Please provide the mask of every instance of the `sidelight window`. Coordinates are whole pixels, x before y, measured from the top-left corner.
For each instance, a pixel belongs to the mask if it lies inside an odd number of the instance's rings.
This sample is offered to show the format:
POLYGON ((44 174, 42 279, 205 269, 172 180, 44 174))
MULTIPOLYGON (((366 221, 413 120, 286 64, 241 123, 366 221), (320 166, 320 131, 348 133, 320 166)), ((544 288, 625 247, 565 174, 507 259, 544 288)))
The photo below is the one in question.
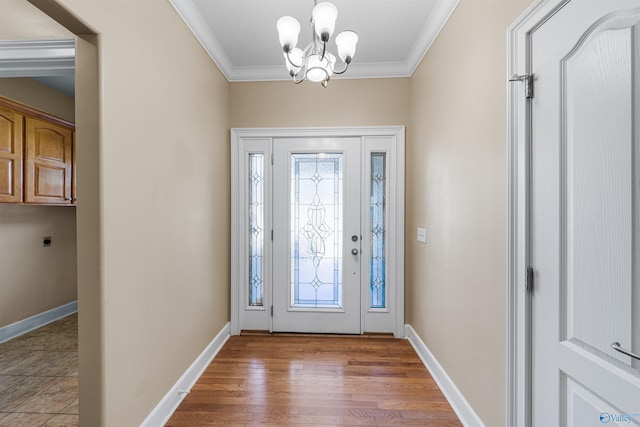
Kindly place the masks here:
POLYGON ((251 153, 249 156, 249 206, 248 206, 249 218, 249 306, 263 306, 264 296, 264 195, 264 155, 261 153, 251 153))
POLYGON ((370 290, 370 308, 379 309, 386 308, 386 256, 385 252, 386 238, 386 153, 371 153, 370 199, 370 241, 371 243, 369 265, 370 263, 370 276, 369 280, 370 290))

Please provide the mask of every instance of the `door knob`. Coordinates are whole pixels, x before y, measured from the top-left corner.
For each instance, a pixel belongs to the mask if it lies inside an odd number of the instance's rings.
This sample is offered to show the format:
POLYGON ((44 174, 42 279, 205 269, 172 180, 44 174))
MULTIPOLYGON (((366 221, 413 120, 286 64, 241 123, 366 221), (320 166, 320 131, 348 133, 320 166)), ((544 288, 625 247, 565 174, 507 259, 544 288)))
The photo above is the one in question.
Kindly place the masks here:
POLYGON ((352 255, 358 255, 359 252, 358 249, 355 248, 351 250, 352 255))
POLYGON ((358 240, 358 236, 356 235, 352 235, 351 239, 353 242, 357 242, 358 240))

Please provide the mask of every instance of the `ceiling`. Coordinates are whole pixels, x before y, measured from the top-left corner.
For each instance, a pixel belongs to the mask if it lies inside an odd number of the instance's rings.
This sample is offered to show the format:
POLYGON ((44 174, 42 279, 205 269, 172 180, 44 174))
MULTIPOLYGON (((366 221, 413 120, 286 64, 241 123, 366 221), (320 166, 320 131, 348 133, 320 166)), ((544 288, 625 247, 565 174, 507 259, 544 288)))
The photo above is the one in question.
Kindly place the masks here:
MULTIPOLYGON (((282 15, 294 16, 302 25, 298 46, 304 48, 311 40, 311 29, 308 24, 314 4, 314 0, 169 0, 175 9, 229 81, 289 80, 289 76, 286 70, 275 23, 282 15)), ((359 36, 356 54, 348 72, 342 78, 407 77, 411 75, 460 0, 331 0, 338 10, 335 34, 347 29, 356 31, 359 36)), ((70 96, 74 95, 74 61, 75 49, 73 35, 24 0, 0 0, 13 4, 9 10, 18 11, 16 17, 4 12, 0 18, 0 66, 0 77, 30 77, 70 96), (38 24, 25 26, 24 21, 38 24)), ((328 50, 338 53, 332 37, 328 50)))
POLYGON ((29 77, 70 96, 74 96, 75 41, 73 34, 26 0, 0 0, 0 77, 29 77))
POLYGON ((73 98, 75 95, 75 73, 69 73, 64 75, 54 76, 32 77, 32 79, 44 85, 52 88, 68 96, 73 98))
MULTIPOLYGON (((314 0, 169 0, 202 45, 229 81, 288 80, 289 76, 286 70, 276 28, 276 22, 281 16, 290 15, 297 19, 301 25, 298 47, 304 48, 311 40, 311 29, 308 25, 314 4, 314 0)), ((331 0, 338 10, 335 34, 348 29, 358 33, 359 41, 353 62, 344 77, 356 78, 387 77, 406 77, 410 76, 457 5, 460 0, 331 0)), ((333 36, 328 49, 337 53, 333 36)))

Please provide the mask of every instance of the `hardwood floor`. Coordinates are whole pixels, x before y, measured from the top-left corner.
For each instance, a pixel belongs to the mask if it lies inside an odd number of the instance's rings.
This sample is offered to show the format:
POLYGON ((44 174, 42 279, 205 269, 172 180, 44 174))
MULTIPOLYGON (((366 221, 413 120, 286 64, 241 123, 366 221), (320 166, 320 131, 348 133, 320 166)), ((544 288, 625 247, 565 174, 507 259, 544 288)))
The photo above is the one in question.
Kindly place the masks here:
POLYGON ((183 401, 166 426, 170 427, 203 426, 225 424, 240 426, 250 425, 343 426, 380 426, 384 425, 413 426, 462 426, 455 414, 411 346, 407 341, 384 337, 262 335, 231 337, 183 401))

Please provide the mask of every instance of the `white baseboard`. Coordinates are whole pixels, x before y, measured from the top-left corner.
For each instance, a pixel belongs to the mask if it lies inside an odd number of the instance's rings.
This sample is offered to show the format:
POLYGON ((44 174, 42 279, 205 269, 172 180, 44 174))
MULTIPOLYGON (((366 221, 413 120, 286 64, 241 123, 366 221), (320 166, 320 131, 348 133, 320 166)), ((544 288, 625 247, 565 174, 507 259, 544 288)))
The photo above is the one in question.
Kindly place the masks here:
POLYGON ((153 427, 164 426, 168 421, 184 398, 225 343, 230 338, 230 323, 227 323, 203 351, 147 417, 141 424, 140 427, 153 427))
POLYGON ((27 318, 6 326, 0 328, 0 344, 17 337, 77 312, 77 300, 27 318))
POLYGON ((460 391, 434 356, 411 325, 405 325, 405 335, 432 376, 461 422, 466 427, 484 427, 484 424, 460 391))

